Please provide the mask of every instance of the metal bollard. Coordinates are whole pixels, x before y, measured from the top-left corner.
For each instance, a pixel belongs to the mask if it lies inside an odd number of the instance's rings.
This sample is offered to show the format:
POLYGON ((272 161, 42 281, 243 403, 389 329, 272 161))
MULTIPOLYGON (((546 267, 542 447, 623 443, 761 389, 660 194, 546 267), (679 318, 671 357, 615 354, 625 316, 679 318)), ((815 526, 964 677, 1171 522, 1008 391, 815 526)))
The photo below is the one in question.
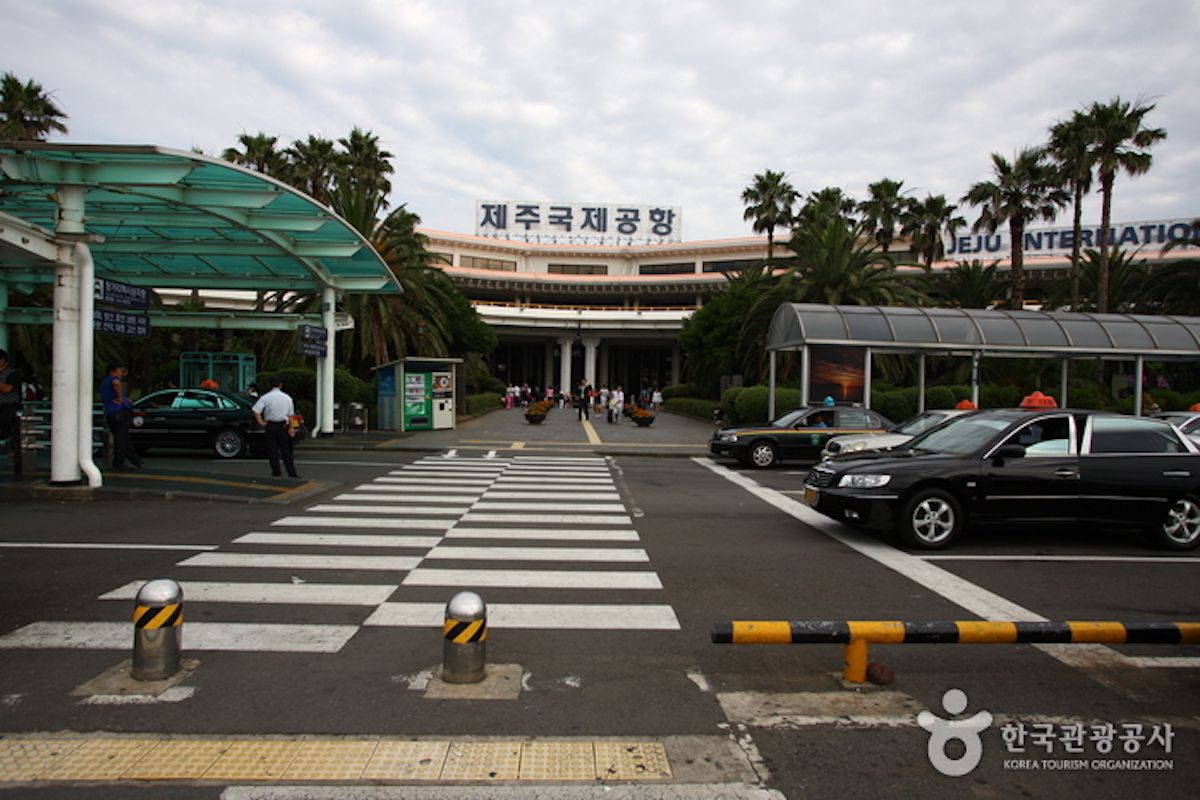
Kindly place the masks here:
POLYGON ((132 677, 137 680, 148 681, 165 679, 175 674, 180 666, 183 615, 183 599, 181 587, 176 581, 169 579, 156 579, 143 584, 136 597, 133 619, 135 628, 132 668, 132 677))
POLYGON ((477 593, 467 591, 456 594, 447 604, 445 610, 443 651, 442 680, 449 683, 472 683, 481 681, 485 678, 486 666, 487 612, 485 603, 477 593))

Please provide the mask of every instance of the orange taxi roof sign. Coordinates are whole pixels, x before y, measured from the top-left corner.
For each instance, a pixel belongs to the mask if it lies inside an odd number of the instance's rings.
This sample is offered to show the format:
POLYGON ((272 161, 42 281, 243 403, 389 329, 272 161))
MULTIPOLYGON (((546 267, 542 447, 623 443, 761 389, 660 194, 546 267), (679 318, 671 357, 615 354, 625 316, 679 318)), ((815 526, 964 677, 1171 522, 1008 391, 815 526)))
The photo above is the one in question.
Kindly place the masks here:
POLYGON ((968 399, 963 399, 956 404, 955 408, 959 410, 975 410, 977 407, 975 403, 968 399))
POLYGON ((1019 407, 1030 409, 1057 408, 1057 402, 1053 397, 1045 395, 1039 391, 1034 391, 1021 400, 1019 407))

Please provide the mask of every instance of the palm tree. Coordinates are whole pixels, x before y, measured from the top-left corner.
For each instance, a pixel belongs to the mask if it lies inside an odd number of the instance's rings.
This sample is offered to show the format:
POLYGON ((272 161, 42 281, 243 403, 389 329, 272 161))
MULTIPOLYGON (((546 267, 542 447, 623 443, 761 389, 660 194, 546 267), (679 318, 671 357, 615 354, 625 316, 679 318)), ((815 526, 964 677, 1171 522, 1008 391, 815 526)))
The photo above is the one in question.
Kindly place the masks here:
POLYGON ((1099 247, 1099 263, 1100 269, 1098 295, 1100 303, 1097 310, 1103 313, 1108 310, 1108 255, 1112 192, 1115 175, 1120 169, 1132 176, 1147 173, 1152 163, 1152 157, 1145 149, 1167 138, 1166 130, 1159 128, 1147 128, 1143 126, 1143 118, 1155 108, 1155 104, 1132 104, 1117 97, 1107 104, 1093 103, 1087 111, 1088 125, 1091 135, 1091 153, 1096 165, 1102 199, 1101 232, 1099 247))
POLYGON ((741 198, 745 207, 743 219, 753 222, 752 230, 757 233, 766 233, 768 245, 768 260, 773 258, 774 232, 777 227, 786 227, 791 224, 798 195, 795 189, 786 179, 786 173, 767 171, 754 176, 752 184, 743 191, 741 198))
POLYGON ((44 91, 41 85, 30 80, 23 84, 14 73, 6 72, 0 78, 0 140, 44 140, 51 131, 66 133, 68 129, 63 122, 67 116, 44 91))
POLYGON ((1048 153, 1058 167, 1062 183, 1072 193, 1073 231, 1070 276, 1070 311, 1078 310, 1080 299, 1080 258, 1082 223, 1082 201, 1084 194, 1090 190, 1092 176, 1093 158, 1090 149, 1090 119, 1083 113, 1076 111, 1069 120, 1058 123, 1051 127, 1048 153))
POLYGON ((849 224, 844 220, 833 216, 820 223, 797 228, 787 245, 795 254, 789 267, 795 272, 795 295, 792 301, 834 304, 891 305, 901 303, 918 304, 923 297, 897 272, 893 263, 866 235, 866 228, 861 224, 849 224))
POLYGON ((955 214, 958 206, 948 202, 944 195, 928 195, 924 201, 914 201, 902 218, 901 235, 911 237, 910 251, 919 255, 926 267, 930 268, 935 260, 942 260, 945 256, 943 233, 955 237, 959 228, 966 225, 965 219, 955 214))
POLYGON ((796 219, 795 228, 809 226, 822 227, 826 223, 833 220, 839 221, 846 225, 852 226, 856 224, 855 214, 858 204, 839 187, 827 187, 809 194, 796 219))
POLYGON ((1017 154, 1013 163, 997 153, 992 154, 993 167, 996 180, 975 183, 963 197, 963 202, 982 207, 979 217, 972 227, 974 231, 985 229, 992 234, 1004 223, 1008 223, 1011 251, 1012 308, 1020 310, 1023 306, 1025 285, 1023 265, 1023 242, 1026 223, 1038 219, 1053 220, 1059 208, 1067 203, 1067 194, 1056 184, 1054 168, 1045 161, 1044 151, 1039 148, 1026 148, 1017 154))
MULTIPOLYGON (((1138 253, 1124 251, 1119 246, 1113 248, 1105 257, 1108 263, 1103 266, 1099 250, 1092 248, 1085 250, 1081 264, 1080 310, 1099 311, 1099 280, 1102 272, 1107 273, 1109 277, 1106 307, 1112 312, 1125 313, 1145 313, 1158 310, 1154 305, 1171 303, 1174 308, 1184 308, 1173 304, 1179 299, 1167 291, 1168 281, 1156 282, 1145 259, 1137 258, 1138 253)), ((1065 287, 1061 282, 1047 287, 1044 305, 1049 308, 1063 307, 1068 299, 1065 295, 1065 287)))
POLYGON ((223 159, 267 175, 282 177, 287 163, 282 153, 276 149, 277 137, 260 132, 253 135, 242 133, 237 139, 243 150, 233 147, 227 148, 222 155, 223 159))
POLYGON ((1006 289, 1006 282, 997 275, 998 261, 987 263, 977 259, 969 261, 960 261, 956 265, 941 272, 933 278, 931 293, 936 294, 941 301, 939 305, 961 308, 990 308, 1006 289))
POLYGON ((894 238, 897 223, 911 205, 912 201, 901 196, 901 189, 903 182, 885 178, 868 186, 870 198, 858 204, 858 209, 868 230, 880 245, 883 253, 887 254, 894 238))
POLYGON ((288 178, 290 183, 303 191, 323 205, 331 205, 333 181, 344 157, 337 152, 334 141, 310 134, 306 140, 296 140, 285 152, 288 162, 288 178))
POLYGON ((380 201, 379 208, 384 210, 388 205, 387 196, 391 190, 391 183, 387 176, 393 174, 394 170, 390 162, 393 155, 380 147, 378 137, 369 131, 364 131, 355 126, 349 136, 337 140, 344 153, 338 183, 342 184, 347 183, 362 187, 364 191, 377 195, 380 201))

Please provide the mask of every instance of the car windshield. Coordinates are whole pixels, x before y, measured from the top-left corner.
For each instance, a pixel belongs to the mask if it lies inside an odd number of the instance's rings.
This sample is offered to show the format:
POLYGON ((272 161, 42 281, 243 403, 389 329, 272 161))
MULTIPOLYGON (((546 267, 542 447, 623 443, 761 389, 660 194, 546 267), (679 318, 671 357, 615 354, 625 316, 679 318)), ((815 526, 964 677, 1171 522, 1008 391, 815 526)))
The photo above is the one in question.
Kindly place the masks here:
POLYGON ((942 423, 947 418, 944 413, 926 412, 910 418, 901 423, 892 432, 894 433, 915 436, 928 430, 942 423))
POLYGON ((982 417, 966 416, 954 424, 933 430, 915 439, 910 443, 913 448, 920 451, 947 454, 966 455, 980 450, 1011 424, 1010 420, 982 417))
POLYGON ((798 423, 810 409, 798 409, 783 415, 772 422, 773 427, 790 428, 798 423))

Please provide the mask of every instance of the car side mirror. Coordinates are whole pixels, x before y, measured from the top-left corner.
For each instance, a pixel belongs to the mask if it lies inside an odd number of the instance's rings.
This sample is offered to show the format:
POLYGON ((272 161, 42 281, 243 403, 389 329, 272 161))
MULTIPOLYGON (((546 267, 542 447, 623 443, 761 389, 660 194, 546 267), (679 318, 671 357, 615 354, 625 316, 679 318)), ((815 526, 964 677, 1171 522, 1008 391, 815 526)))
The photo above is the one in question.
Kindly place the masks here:
POLYGON ((994 454, 994 460, 1000 461, 1025 458, 1026 452, 1026 448, 1018 444, 1007 444, 1000 447, 994 454))

